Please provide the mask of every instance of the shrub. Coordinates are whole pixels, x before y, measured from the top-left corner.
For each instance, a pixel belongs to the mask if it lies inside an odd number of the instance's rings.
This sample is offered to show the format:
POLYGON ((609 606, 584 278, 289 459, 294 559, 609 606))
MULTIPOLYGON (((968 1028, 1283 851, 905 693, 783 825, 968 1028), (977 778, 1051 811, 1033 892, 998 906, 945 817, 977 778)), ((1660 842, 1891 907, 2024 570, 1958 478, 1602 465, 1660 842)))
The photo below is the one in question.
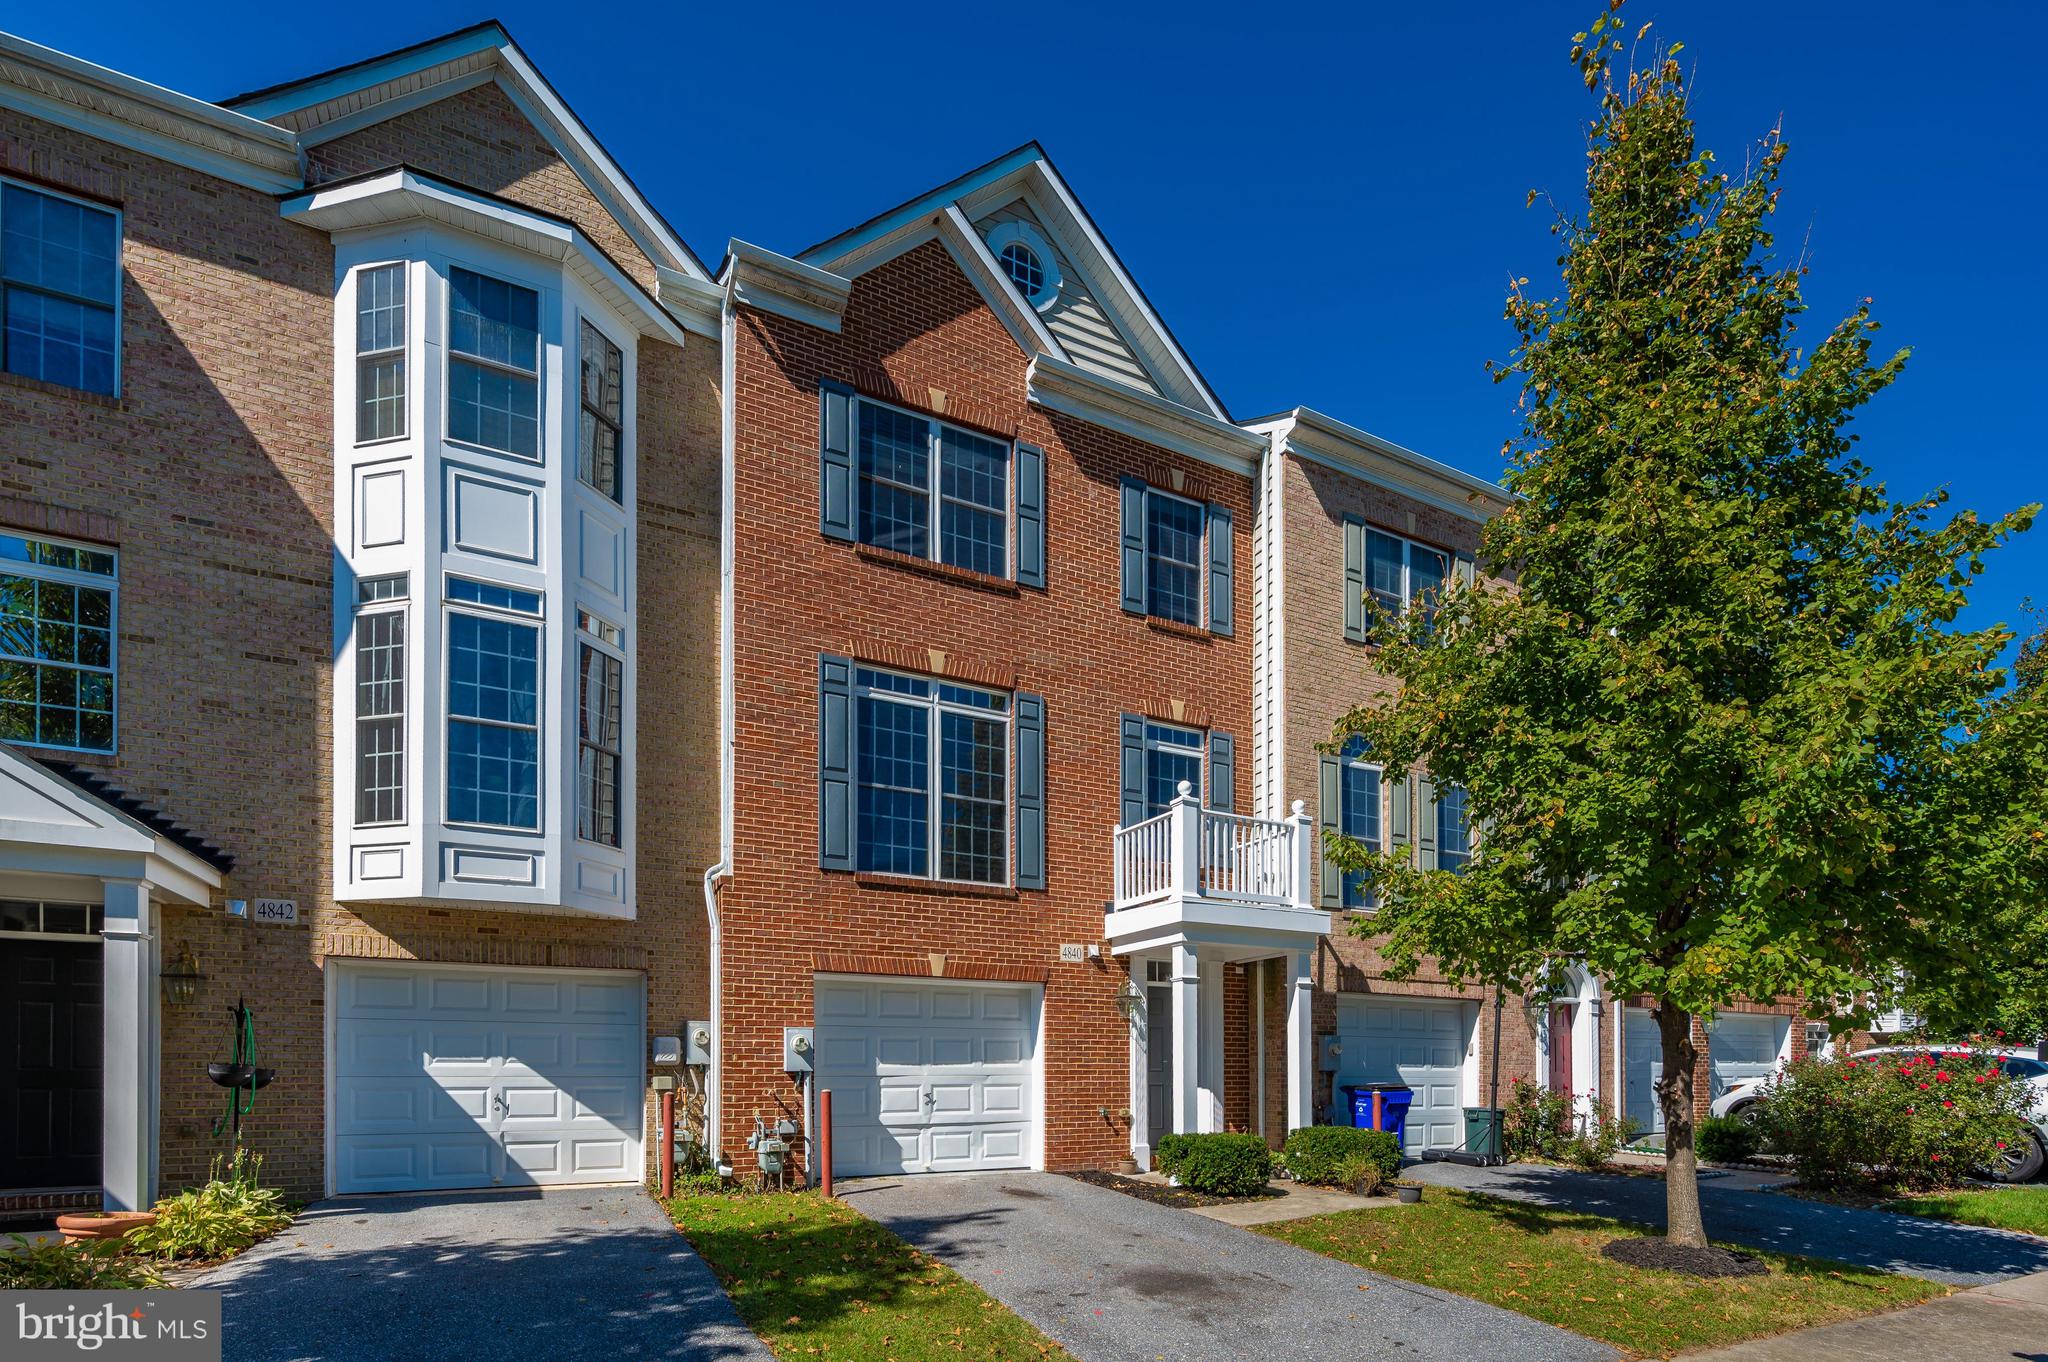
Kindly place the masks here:
POLYGON ((161 1279, 147 1265, 122 1256, 122 1240, 77 1244, 55 1241, 33 1242, 21 1235, 10 1235, 14 1246, 0 1252, 0 1290, 99 1290, 152 1288, 161 1284, 161 1279))
POLYGON ((1313 1185, 1336 1186, 1345 1185, 1346 1161, 1356 1158, 1368 1159, 1379 1171, 1383 1181, 1391 1178, 1400 1170, 1401 1150, 1391 1132, 1338 1126, 1316 1126, 1296 1129, 1287 1138, 1284 1155, 1288 1169, 1297 1181, 1313 1185))
POLYGON ((1354 1154, 1343 1159, 1339 1167, 1339 1184, 1348 1190, 1367 1196, 1376 1194, 1388 1180, 1377 1158, 1366 1154, 1354 1154))
POLYGON ((1709 1117, 1699 1124, 1695 1133, 1695 1146, 1698 1157, 1710 1162, 1735 1163, 1747 1162, 1757 1154, 1761 1143, 1760 1132, 1750 1122, 1735 1116, 1709 1117))
POLYGON ((1548 1091, 1517 1076, 1502 1122, 1504 1152, 1512 1159, 1543 1158, 1587 1168, 1599 1168, 1610 1162, 1615 1152, 1632 1139, 1636 1128, 1627 1118, 1611 1117, 1597 1109, 1583 1115, 1577 1112, 1570 1094, 1548 1091))
POLYGON ((290 1223, 294 1216, 280 1190, 259 1186, 261 1157, 238 1148, 223 1173, 221 1158, 215 1157, 207 1184, 164 1199, 155 1206, 157 1221, 130 1232, 122 1241, 133 1250, 167 1259, 182 1258, 215 1259, 231 1256, 290 1223))
POLYGON ((1152 1164, 1153 1171, 1169 1176, 1177 1175, 1195 1136, 1188 1134, 1164 1134, 1158 1137, 1154 1145, 1152 1164))
POLYGON ((1994 1163, 2002 1149, 2021 1137, 2032 1096, 2024 1083, 2004 1073, 1997 1056, 1935 1051, 1924 1054, 1885 1054, 1798 1061, 1764 1088, 1760 1135, 1793 1159, 1803 1182, 1821 1188, 1873 1185, 1923 1188, 1952 1186, 1994 1163))
POLYGON ((1179 1157, 1175 1171, 1182 1185, 1196 1191, 1223 1196, 1242 1196, 1256 1194, 1266 1186, 1272 1171, 1271 1153, 1262 1137, 1249 1134, 1213 1133, 1178 1137, 1187 1142, 1179 1157))

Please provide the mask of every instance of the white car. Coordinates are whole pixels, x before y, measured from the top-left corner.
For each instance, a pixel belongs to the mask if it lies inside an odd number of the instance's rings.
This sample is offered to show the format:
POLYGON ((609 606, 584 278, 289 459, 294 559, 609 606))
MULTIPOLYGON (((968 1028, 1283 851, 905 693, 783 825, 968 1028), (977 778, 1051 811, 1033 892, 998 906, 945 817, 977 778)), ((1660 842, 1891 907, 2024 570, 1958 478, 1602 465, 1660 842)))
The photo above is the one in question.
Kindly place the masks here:
MULTIPOLYGON (((2027 1083, 2034 1093, 2030 1138, 2017 1142, 1990 1173, 1996 1181, 2015 1183, 2031 1181, 2048 1165, 2048 1064, 2032 1053, 2012 1049, 1954 1046, 1903 1045, 1875 1047, 1858 1055, 1924 1055, 1932 1053, 1969 1053, 2000 1056, 2007 1073, 2027 1083)), ((1770 1079, 1754 1078, 1733 1085, 1711 1104, 1710 1115, 1753 1120, 1762 1113, 1763 1088, 1770 1079)))

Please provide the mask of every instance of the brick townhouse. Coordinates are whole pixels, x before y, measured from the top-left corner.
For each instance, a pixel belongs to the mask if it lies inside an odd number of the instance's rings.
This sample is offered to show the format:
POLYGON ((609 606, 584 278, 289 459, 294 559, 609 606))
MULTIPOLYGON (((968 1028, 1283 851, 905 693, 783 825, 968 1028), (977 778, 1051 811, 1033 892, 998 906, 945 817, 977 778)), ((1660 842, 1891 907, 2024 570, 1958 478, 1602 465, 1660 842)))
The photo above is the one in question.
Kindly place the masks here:
MULTIPOLYGON (((1319 868, 1320 828, 1398 839, 1442 866, 1472 852, 1457 793, 1315 750, 1342 706, 1380 684, 1345 598, 1409 599, 1462 570, 1500 490, 1311 411, 1234 422, 1045 154, 1032 145, 791 255, 737 241, 707 269, 498 25, 490 24, 216 103, 0 35, 0 789, 0 1214, 100 1199, 126 1207, 198 1178, 229 1137, 207 1064, 231 1058, 240 1003, 268 1082, 239 1121, 272 1178, 300 1194, 637 1180, 656 1157, 656 1092, 681 1090, 686 1127, 744 1169, 755 1123, 789 1122, 803 1155, 829 1088, 842 1170, 1080 1167, 1139 1158, 1166 1129, 1284 1130, 1326 1116, 1341 1084, 1404 1077, 1422 1093, 1411 1149, 1456 1143, 1491 1043, 1478 998, 1435 978, 1391 985, 1349 922, 1371 902, 1319 868)), ((1504 1018, 1502 1067, 1635 1112, 1654 1057, 1588 981, 1559 1009, 1504 1018)), ((1714 1083, 1804 1046, 1787 1016, 1764 1012, 1715 1034, 1714 1083)))

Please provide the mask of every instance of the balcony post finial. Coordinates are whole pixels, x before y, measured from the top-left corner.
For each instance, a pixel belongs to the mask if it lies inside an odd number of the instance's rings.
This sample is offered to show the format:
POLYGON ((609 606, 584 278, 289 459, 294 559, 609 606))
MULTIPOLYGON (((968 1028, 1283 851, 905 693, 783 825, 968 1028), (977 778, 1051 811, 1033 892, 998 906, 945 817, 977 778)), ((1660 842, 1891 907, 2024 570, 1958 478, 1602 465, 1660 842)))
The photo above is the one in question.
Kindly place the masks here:
POLYGON ((1316 827, 1306 812, 1305 800, 1293 800, 1288 821, 1291 837, 1292 863, 1288 898, 1291 906, 1300 909, 1314 909, 1316 905, 1312 878, 1317 855, 1316 827))

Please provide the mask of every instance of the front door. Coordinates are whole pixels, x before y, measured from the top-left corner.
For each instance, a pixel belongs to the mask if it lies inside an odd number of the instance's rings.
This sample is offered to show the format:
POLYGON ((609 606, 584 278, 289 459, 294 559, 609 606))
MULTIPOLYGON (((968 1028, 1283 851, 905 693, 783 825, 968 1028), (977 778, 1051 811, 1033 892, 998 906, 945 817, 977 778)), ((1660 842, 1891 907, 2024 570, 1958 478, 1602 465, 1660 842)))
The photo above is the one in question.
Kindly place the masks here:
POLYGON ((1552 1007, 1548 1032, 1549 1084, 1551 1092, 1572 1095, 1574 1090, 1573 1056, 1574 1042, 1573 1029, 1577 1004, 1557 1004, 1552 1007))
POLYGON ((102 1002, 103 980, 102 953, 98 942, 11 938, 0 939, 0 1190, 95 1187, 101 1184, 102 1002))
POLYGON ((1154 1148, 1161 1134, 1172 1133, 1172 1105, 1171 1098, 1173 1073, 1171 989, 1167 987, 1156 986, 1147 988, 1146 1073, 1147 1081, 1148 1129, 1154 1148))

